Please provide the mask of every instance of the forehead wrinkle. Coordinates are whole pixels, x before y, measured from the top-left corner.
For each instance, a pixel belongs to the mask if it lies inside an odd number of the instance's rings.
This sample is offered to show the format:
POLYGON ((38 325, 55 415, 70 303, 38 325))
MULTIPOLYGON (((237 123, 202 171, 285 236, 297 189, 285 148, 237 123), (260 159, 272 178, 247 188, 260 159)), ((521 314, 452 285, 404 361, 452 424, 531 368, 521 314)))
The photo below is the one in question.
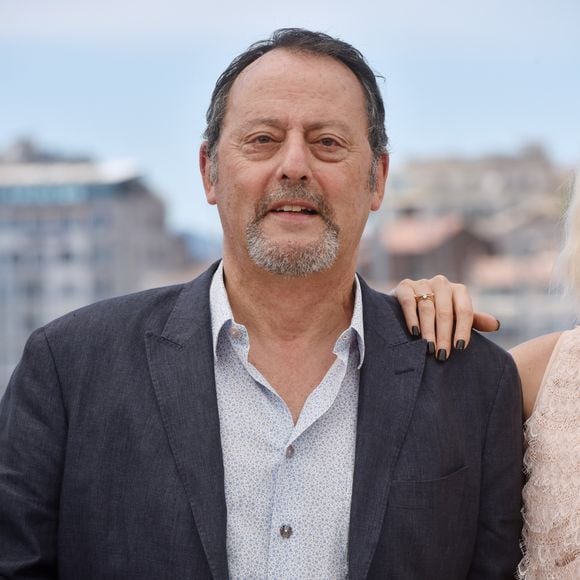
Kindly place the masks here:
POLYGON ((307 126, 307 130, 312 131, 322 130, 331 128, 333 129, 337 129, 345 133, 349 134, 352 132, 352 128, 346 123, 338 119, 332 119, 328 120, 319 121, 311 123, 307 126))
POLYGON ((253 129, 255 127, 263 125, 268 126, 274 127, 278 127, 282 124, 280 120, 274 117, 259 117, 261 118, 252 119, 242 122, 239 127, 239 130, 243 132, 253 129))

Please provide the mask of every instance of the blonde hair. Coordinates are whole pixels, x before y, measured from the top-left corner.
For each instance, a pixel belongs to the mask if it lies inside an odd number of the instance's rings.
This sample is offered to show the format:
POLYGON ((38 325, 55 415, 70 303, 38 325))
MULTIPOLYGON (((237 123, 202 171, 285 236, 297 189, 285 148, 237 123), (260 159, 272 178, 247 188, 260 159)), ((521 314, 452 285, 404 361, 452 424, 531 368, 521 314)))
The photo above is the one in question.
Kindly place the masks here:
POLYGON ((571 190, 571 195, 564 222, 564 238, 562 250, 558 259, 556 266, 556 271, 559 278, 566 293, 574 297, 580 304, 580 178, 577 176, 574 180, 574 184, 571 190))

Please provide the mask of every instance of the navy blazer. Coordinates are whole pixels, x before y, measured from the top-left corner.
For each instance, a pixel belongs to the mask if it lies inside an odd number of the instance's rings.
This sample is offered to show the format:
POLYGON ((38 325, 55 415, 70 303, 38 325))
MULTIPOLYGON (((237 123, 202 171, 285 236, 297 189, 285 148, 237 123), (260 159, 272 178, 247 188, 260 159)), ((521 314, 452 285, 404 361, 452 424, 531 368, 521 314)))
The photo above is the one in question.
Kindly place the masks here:
MULTIPOLYGON (((223 463, 214 376, 208 288, 215 266, 191 283, 113 299, 78 310, 32 333, 0 406, 0 578, 91 580, 195 579, 228 577, 223 463)), ((349 538, 349 578, 416 579, 511 578, 519 558, 521 467, 521 395, 514 363, 506 353, 475 333, 467 351, 455 353, 444 365, 427 355, 425 341, 408 336, 397 301, 362 285, 366 352, 361 374, 354 477, 349 538)))

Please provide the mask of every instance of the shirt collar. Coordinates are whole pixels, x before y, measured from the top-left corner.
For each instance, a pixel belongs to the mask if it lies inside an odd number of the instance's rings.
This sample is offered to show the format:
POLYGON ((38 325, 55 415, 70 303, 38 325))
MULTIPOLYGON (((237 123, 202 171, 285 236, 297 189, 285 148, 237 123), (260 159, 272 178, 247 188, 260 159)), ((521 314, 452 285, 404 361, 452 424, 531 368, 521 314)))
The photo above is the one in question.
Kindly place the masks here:
POLYGON ((224 325, 230 324, 234 321, 232 312, 224 282, 223 271, 223 261, 221 261, 213 276, 210 288, 210 305, 212 332, 214 359, 217 358, 217 348, 219 335, 224 325))
POLYGON ((359 363, 357 368, 360 369, 364 361, 365 349, 364 334, 363 315, 362 292, 360 282, 357 274, 355 274, 355 285, 354 308, 350 326, 356 334, 359 353, 359 363))
MULTIPOLYGON (((213 350, 214 354, 214 359, 217 358, 217 349, 219 336, 222 329, 225 325, 235 324, 224 281, 223 272, 223 261, 221 261, 213 276, 210 288, 210 304, 213 350)), ((359 353, 359 360, 358 369, 362 366, 365 351, 364 336, 363 316, 362 293, 360 283, 357 275, 355 275, 354 302, 353 314, 349 328, 342 333, 341 338, 347 333, 355 332, 356 336, 359 353)))

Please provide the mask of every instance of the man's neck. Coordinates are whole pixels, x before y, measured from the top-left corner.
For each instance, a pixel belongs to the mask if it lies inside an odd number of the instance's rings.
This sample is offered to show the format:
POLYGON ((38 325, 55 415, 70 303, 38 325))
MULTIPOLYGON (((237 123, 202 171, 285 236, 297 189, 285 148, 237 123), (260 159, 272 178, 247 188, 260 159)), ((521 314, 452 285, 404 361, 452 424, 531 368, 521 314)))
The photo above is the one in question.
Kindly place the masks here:
POLYGON ((249 361, 260 371, 285 402, 296 423, 307 398, 322 380, 335 359, 333 348, 340 334, 350 325, 354 306, 354 267, 340 271, 336 265, 327 271, 304 277, 285 277, 269 273, 252 264, 244 267, 224 256, 224 275, 226 288, 234 319, 247 328, 250 341, 249 361))
POLYGON ((266 339, 291 343, 297 340, 313 341, 332 336, 337 338, 341 331, 349 326, 354 306, 354 267, 341 269, 336 266, 326 271, 303 277, 287 277, 267 272, 253 265, 242 267, 229 261, 226 256, 224 260, 224 277, 229 300, 236 321, 247 327, 250 337, 257 336, 266 339))

